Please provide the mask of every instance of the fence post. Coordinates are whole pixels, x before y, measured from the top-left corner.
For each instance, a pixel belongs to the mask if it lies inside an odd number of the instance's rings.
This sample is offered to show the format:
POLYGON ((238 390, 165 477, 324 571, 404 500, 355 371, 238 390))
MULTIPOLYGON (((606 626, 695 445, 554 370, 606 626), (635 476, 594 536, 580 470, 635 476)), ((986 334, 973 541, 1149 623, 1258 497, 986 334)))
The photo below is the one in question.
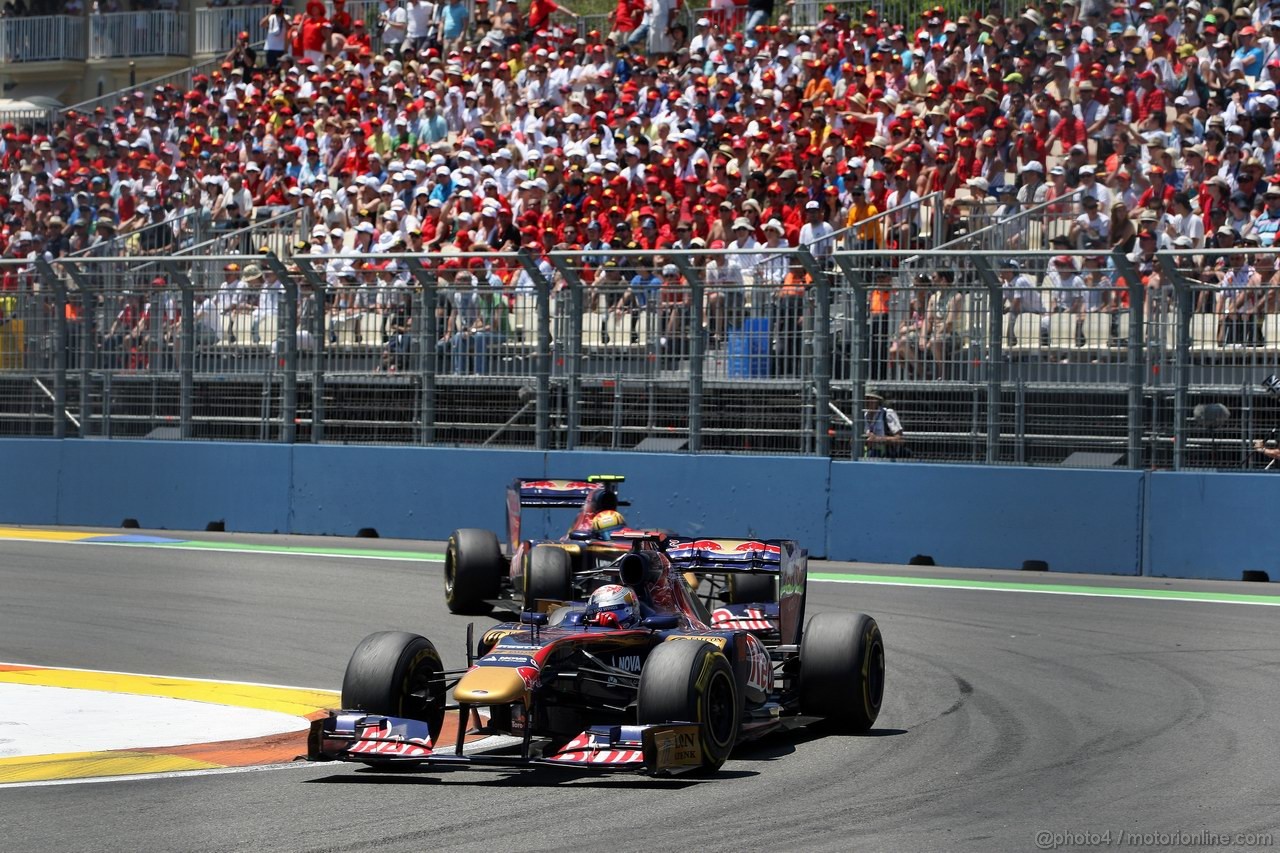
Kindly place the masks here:
POLYGON ((688 255, 682 253, 671 255, 671 260, 677 267, 688 284, 692 311, 690 341, 690 364, 688 418, 688 451, 696 454, 701 451, 703 395, 705 368, 705 340, 703 335, 704 313, 703 301, 705 290, 703 278, 691 263, 688 255))
POLYGON ((537 299, 537 318, 538 324, 536 362, 535 431, 535 449, 548 450, 550 445, 550 417, 551 321, 550 301, 552 284, 539 267, 536 260, 523 248, 516 256, 518 262, 534 283, 537 299))
POLYGON ((61 439, 66 437, 67 341, 66 315, 67 295, 64 284, 44 258, 40 257, 36 262, 38 273, 46 285, 52 289, 55 295, 55 309, 54 326, 55 330, 54 369, 53 437, 61 439))
POLYGON ((575 269, 566 262, 564 256, 553 253, 547 257, 555 269, 565 280, 570 297, 568 342, 563 354, 567 361, 567 373, 566 410, 567 418, 565 442, 565 450, 577 450, 580 422, 579 404, 581 383, 583 296, 583 284, 575 269))
POLYGON ((851 448, 851 458, 858 459, 861 455, 862 438, 865 430, 862 404, 866 378, 865 367, 870 344, 868 321, 868 301, 867 284, 860 269, 853 264, 848 255, 836 253, 833 257, 851 291, 852 303, 851 334, 848 371, 854 397, 849 415, 852 433, 851 448))
POLYGON ((417 295, 419 302, 414 308, 414 314, 419 320, 416 324, 421 377, 420 417, 421 421, 420 440, 423 446, 435 442, 435 430, 437 395, 437 360, 435 348, 440 333, 436 326, 435 308, 437 281, 435 270, 425 268, 418 257, 409 257, 404 259, 410 272, 420 288, 417 295))
POLYGON ((1122 251, 1117 250, 1112 253, 1112 262, 1125 280, 1129 299, 1129 319, 1127 356, 1129 363, 1128 411, 1127 415, 1129 468, 1134 469, 1145 467, 1140 464, 1142 456, 1142 394, 1145 378, 1143 354, 1145 350, 1145 286, 1133 264, 1122 251))
POLYGON ((194 288, 188 276, 174 260, 163 260, 162 264, 172 280, 179 287, 182 299, 181 318, 181 335, 179 361, 180 404, 179 427, 181 440, 190 440, 194 435, 193 416, 195 344, 194 307, 195 303, 194 288))
POLYGON ((1003 308, 1002 285, 986 256, 974 254, 972 260, 981 280, 988 287, 989 311, 989 329, 987 369, 987 435, 986 463, 991 465, 997 461, 1000 438, 1000 427, 999 416, 1003 383, 1004 364, 1003 349, 1003 308))
POLYGON ((80 314, 83 325, 80 343, 81 347, 79 369, 80 377, 78 393, 79 399, 79 437, 84 438, 90 435, 89 423, 91 414, 89 410, 91 371, 96 353, 97 324, 96 320, 97 308, 94 295, 87 286, 87 281, 75 263, 64 263, 63 268, 71 278, 76 287, 80 306, 80 314))
POLYGON ((316 304, 311 332, 313 352, 312 387, 312 423, 310 435, 311 442, 318 444, 324 440, 324 405, 326 324, 325 320, 326 286, 324 279, 312 267, 310 258, 296 254, 294 258, 300 272, 312 287, 316 304))
POLYGON ((282 283, 285 294, 281 319, 284 329, 277 328, 278 351, 272 354, 272 359, 278 359, 283 351, 284 365, 282 409, 281 442, 288 444, 296 443, 297 431, 297 371, 298 367, 297 324, 298 286, 288 268, 274 252, 263 253, 263 260, 275 273, 282 283))
POLYGON ((1191 326, 1195 294, 1167 254, 1160 253, 1156 256, 1162 271, 1162 277, 1168 277, 1174 289, 1176 310, 1175 367, 1175 386, 1173 420, 1174 436, 1173 459, 1173 470, 1182 470, 1186 438, 1185 425, 1190 368, 1191 326))
POLYGON ((945 205, 945 197, 940 197, 934 200, 933 209, 933 235, 932 246, 926 248, 932 249, 943 244, 947 241, 945 230, 946 226, 945 205))
POLYGON ((827 269, 816 260, 806 246, 795 249, 796 255, 816 286, 815 316, 816 326, 812 333, 814 365, 813 369, 815 400, 815 447, 817 456, 831 456, 830 415, 831 380, 830 345, 830 284, 827 269))

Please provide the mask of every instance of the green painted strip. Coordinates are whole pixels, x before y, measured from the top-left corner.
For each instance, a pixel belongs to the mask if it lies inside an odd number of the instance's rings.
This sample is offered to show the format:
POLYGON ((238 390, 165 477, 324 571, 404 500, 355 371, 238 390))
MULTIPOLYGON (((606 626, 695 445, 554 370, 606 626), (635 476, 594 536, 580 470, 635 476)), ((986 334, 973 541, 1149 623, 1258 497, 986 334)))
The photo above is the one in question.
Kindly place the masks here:
POLYGON ((412 551, 347 548, 312 548, 306 547, 190 540, 167 543, 101 543, 120 546, 188 550, 217 550, 240 553, 276 553, 306 556, 331 556, 410 560, 429 562, 439 562, 444 560, 444 554, 412 551))
POLYGON ((1165 589, 1151 589, 1063 584, 888 576, 855 574, 821 573, 810 572, 808 578, 815 581, 894 586, 913 586, 952 589, 1000 591, 1085 596, 1244 604, 1271 606, 1280 606, 1280 595, 1196 591, 1165 589))

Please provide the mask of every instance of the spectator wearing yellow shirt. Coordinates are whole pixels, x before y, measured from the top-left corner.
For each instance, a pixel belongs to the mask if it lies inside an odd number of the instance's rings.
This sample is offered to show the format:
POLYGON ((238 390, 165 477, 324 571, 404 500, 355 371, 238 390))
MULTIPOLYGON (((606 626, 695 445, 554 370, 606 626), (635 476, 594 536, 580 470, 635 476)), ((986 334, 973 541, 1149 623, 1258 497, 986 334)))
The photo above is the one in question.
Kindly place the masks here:
POLYGON ((882 245, 883 237, 879 220, 872 221, 880 212, 874 203, 867 198, 864 186, 859 180, 851 186, 849 191, 852 201, 846 220, 846 228, 854 229, 850 239, 850 247, 856 251, 865 251, 878 250, 882 245))

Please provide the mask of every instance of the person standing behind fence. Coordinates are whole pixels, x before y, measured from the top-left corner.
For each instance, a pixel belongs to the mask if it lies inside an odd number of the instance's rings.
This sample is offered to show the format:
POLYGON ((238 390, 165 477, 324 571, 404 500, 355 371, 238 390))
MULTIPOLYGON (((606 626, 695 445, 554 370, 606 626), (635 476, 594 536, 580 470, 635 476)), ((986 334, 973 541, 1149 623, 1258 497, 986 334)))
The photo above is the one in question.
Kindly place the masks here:
POLYGON ((287 48, 289 21, 288 15, 284 10, 282 0, 272 0, 271 10, 260 22, 260 26, 265 32, 265 57, 267 68, 271 70, 276 69, 287 48))
POLYGON ((865 429, 863 440, 862 457, 870 459, 899 459, 908 455, 903 427, 900 418, 892 408, 884 406, 884 397, 872 388, 868 388, 864 395, 864 421, 865 429))
POLYGON ((774 10, 774 0, 747 0, 747 14, 743 32, 749 39, 757 28, 766 25, 772 17, 774 10))
POLYGON ((404 8, 398 4, 397 0, 385 0, 386 8, 379 14, 379 21, 381 25, 381 37, 384 50, 389 49, 398 57, 406 39, 408 31, 408 14, 404 8))
POLYGON ((449 0, 440 9, 438 13, 439 27, 439 40, 446 52, 452 52, 459 49, 467 30, 469 11, 466 3, 462 0, 449 0))
POLYGON ((325 11, 324 6, 319 0, 310 0, 306 6, 306 18, 301 22, 299 34, 300 44, 305 60, 318 65, 324 65, 324 48, 332 25, 324 16, 325 11))
POLYGON ((429 0, 407 0, 407 44, 416 52, 428 49, 436 39, 437 31, 435 26, 438 12, 437 5, 429 0))

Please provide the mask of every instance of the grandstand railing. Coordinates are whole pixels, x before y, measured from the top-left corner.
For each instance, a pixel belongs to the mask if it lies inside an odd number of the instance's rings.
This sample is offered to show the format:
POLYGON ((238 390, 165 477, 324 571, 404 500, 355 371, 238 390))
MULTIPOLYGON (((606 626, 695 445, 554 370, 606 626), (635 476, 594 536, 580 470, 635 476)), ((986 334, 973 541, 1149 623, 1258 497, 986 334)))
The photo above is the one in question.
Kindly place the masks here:
MULTIPOLYGON (((163 222, 174 231, 179 249, 187 248, 205 241, 217 226, 209 218, 208 210, 194 209, 170 214, 163 222)), ((124 257, 134 257, 141 252, 141 233, 155 223, 147 223, 140 227, 120 232, 116 239, 120 248, 113 252, 124 257)), ((92 247, 88 247, 67 256, 72 258, 92 256, 97 251, 92 247)))
MULTIPOLYGON (((193 79, 199 75, 209 75, 221 66, 223 58, 219 57, 202 62, 176 72, 139 82, 133 85, 64 108, 63 113, 74 111, 79 114, 93 113, 96 109, 101 108, 109 112, 135 92, 149 93, 158 88, 173 86, 184 92, 191 89, 193 79)), ((263 43, 257 43, 254 47, 261 48, 263 43)))
POLYGON ((1084 192, 1083 187, 1060 197, 1027 207, 1015 206, 1011 209, 1001 208, 993 199, 970 196, 952 202, 962 208, 957 211, 956 222, 965 225, 964 234, 938 244, 936 248, 943 251, 956 251, 970 249, 993 251, 1002 249, 1035 251, 1047 248, 1052 238, 1069 234, 1071 223, 1080 212, 1080 202, 1084 192))
POLYGON ((272 253, 5 262, 18 289, 0 294, 0 434, 320 442, 324 441, 793 454, 863 459, 868 418, 862 402, 870 386, 887 398, 904 423, 913 460, 997 464, 1254 469, 1267 463, 1255 446, 1280 430, 1280 281, 1272 251, 1165 252, 1149 258, 1071 253, 1073 264, 1059 270, 1061 252, 838 252, 825 261, 799 249, 770 256, 700 250, 683 253, 608 252, 615 265, 597 279, 580 254, 376 255, 378 266, 350 266, 364 259, 272 253), (1265 284, 1242 287, 1220 284, 1239 263, 1254 263, 1265 284))
POLYGON ((89 17, 88 57, 94 59, 160 56, 189 56, 188 17, 185 13, 173 11, 135 11, 97 14, 89 17))
POLYGON ((386 6, 382 0, 350 0, 346 5, 346 9, 353 22, 357 20, 363 20, 367 31, 376 44, 381 34, 381 29, 378 25, 379 13, 386 6))
POLYGON ((235 46, 240 32, 248 32, 252 43, 261 41, 261 21, 272 10, 270 5, 201 8, 194 10, 194 31, 193 54, 198 55, 215 53, 222 56, 235 46))
POLYGON ((85 20, 82 16, 54 15, 0 19, 0 62, 11 63, 50 61, 83 61, 87 55, 87 45, 85 35, 85 20))
MULTIPOLYGON (((865 10, 874 9, 887 24, 903 23, 909 19, 906 3, 886 3, 882 0, 806 0, 798 0, 793 4, 775 8, 774 24, 779 13, 791 14, 792 24, 801 29, 814 29, 824 18, 824 6, 835 5, 838 14, 842 12, 849 15, 852 22, 860 23, 865 10), (886 11, 895 11, 891 20, 886 11)), ((702 17, 706 17, 723 31, 741 30, 747 21, 746 5, 728 4, 722 7, 689 7, 689 24, 693 24, 702 17)), ((696 32, 691 27, 690 36, 696 32)))

